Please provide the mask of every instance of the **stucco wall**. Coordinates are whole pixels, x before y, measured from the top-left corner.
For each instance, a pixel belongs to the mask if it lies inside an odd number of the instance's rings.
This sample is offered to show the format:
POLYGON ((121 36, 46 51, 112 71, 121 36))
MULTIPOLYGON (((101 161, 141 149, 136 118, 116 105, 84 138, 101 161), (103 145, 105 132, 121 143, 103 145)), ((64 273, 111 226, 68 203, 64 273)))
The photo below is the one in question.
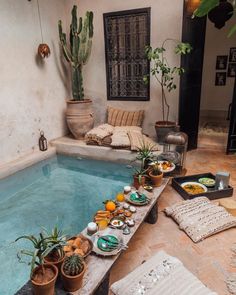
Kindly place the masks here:
POLYGON ((236 15, 231 20, 226 23, 225 27, 219 30, 220 29, 215 28, 214 24, 208 20, 207 22, 205 44, 204 62, 202 83, 201 102, 201 110, 226 111, 228 110, 229 103, 232 101, 233 90, 234 84, 234 78, 227 77, 226 84, 225 86, 215 86, 215 72, 225 72, 226 70, 219 71, 215 69, 216 63, 216 59, 217 55, 229 55, 230 47, 235 47, 235 36, 228 38, 227 36, 230 29, 236 21, 236 15))
POLYGON ((39 133, 39 129, 44 130, 46 136, 49 140, 64 134, 66 129, 64 119, 65 98, 68 97, 65 77, 59 55, 57 24, 59 17, 65 22, 70 15, 69 15, 72 2, 67 0, 39 0, 40 5, 44 37, 44 41, 51 47, 52 55, 42 63, 36 56, 37 48, 41 40, 36 0, 29 1, 25 0, 0 0, 0 29, 1 41, 0 62, 1 68, 0 91, 0 138, 1 142, 0 153, 0 164, 12 160, 37 148, 39 133))
MULTIPOLYGON (((154 80, 151 80, 151 100, 147 102, 135 102, 113 101, 107 101, 106 86, 105 63, 104 35, 103 22, 103 13, 122 10, 147 7, 151 7, 151 44, 156 47, 161 45, 162 41, 168 38, 181 39, 183 1, 179 0, 131 0, 127 1, 121 0, 101 0, 97 1, 91 0, 80 0, 79 3, 79 13, 84 14, 86 10, 94 10, 94 33, 92 54, 88 63, 84 68, 85 94, 93 99, 95 108, 96 123, 105 122, 107 104, 129 110, 145 109, 146 114, 144 124, 144 131, 153 136, 155 135, 154 124, 156 120, 161 120, 161 106, 160 87, 156 84, 154 80)), ((171 105, 170 119, 178 120, 178 90, 172 93, 167 95, 171 105)), ((179 59, 171 52, 169 56, 171 64, 179 64, 179 59)))

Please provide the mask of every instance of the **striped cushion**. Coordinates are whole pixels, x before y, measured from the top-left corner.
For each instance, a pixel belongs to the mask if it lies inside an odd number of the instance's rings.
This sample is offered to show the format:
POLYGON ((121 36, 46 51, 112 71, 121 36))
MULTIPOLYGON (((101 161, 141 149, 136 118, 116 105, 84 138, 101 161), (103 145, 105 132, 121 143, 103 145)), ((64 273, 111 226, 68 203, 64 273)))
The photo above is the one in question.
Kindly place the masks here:
POLYGON ((117 109, 110 107, 108 107, 108 121, 107 123, 113 126, 142 126, 143 119, 144 115, 144 110, 134 111, 128 111, 117 109))

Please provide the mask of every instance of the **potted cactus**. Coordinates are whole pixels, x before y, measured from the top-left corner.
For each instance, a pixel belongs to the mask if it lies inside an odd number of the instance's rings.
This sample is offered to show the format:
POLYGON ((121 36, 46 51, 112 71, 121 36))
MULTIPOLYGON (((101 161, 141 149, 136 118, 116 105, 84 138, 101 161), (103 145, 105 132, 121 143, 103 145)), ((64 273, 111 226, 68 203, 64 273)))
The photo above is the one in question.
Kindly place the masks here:
POLYGON ((83 277, 86 269, 86 266, 82 256, 81 256, 77 254, 72 254, 74 255, 68 256, 66 257, 61 267, 61 277, 63 286, 65 290, 69 292, 73 292, 81 288, 82 284, 83 277))
POLYGON ((20 239, 24 239, 30 241, 33 245, 33 250, 22 250, 18 252, 17 256, 20 262, 24 262, 22 258, 24 255, 32 257, 30 263, 31 266, 31 271, 30 276, 34 295, 53 295, 55 291, 55 284, 58 274, 58 270, 56 266, 51 264, 45 264, 44 259, 54 248, 48 244, 45 237, 44 237, 43 233, 40 233, 38 238, 32 235, 28 236, 21 236, 15 240, 17 243, 20 239))
POLYGON ((163 173, 160 170, 158 162, 155 162, 152 166, 151 164, 151 169, 149 173, 149 176, 151 179, 153 186, 157 187, 161 186, 162 181, 163 177, 163 173))
POLYGON ((77 17, 77 6, 74 4, 72 11, 72 22, 70 26, 70 35, 68 39, 70 40, 70 46, 67 45, 67 41, 66 34, 63 32, 61 19, 58 24, 60 42, 63 54, 66 60, 70 65, 72 70, 72 94, 73 98, 68 100, 67 103, 66 118, 69 129, 76 139, 83 138, 88 131, 93 128, 94 122, 92 107, 92 101, 89 99, 85 99, 84 95, 82 71, 83 67, 89 59, 92 45, 93 29, 93 12, 87 10, 84 22, 81 16, 78 20, 77 17))

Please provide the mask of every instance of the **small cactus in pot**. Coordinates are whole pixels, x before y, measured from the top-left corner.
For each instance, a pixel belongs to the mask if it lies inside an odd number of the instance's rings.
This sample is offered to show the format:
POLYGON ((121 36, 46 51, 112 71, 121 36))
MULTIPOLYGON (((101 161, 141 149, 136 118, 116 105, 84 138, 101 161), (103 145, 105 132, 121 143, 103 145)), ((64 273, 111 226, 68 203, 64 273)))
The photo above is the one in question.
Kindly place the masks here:
POLYGON ((86 269, 86 266, 83 257, 77 254, 72 254, 74 255, 68 256, 66 257, 61 267, 61 276, 64 289, 69 292, 73 292, 81 288, 82 284, 83 277, 86 269))

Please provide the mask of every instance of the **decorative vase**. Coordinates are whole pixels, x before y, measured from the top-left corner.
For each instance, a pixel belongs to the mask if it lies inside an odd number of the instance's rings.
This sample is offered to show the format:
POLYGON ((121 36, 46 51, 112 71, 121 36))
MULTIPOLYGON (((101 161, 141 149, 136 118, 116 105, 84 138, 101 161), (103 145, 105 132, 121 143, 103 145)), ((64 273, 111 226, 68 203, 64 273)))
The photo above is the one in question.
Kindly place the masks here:
POLYGON ((92 101, 88 99, 84 100, 78 101, 68 100, 67 103, 66 118, 69 129, 73 135, 76 139, 82 139, 88 131, 92 129, 94 125, 94 121, 92 107, 92 101))
POLYGON ((157 138, 157 142, 160 144, 164 144, 164 142, 166 135, 170 132, 175 132, 179 131, 180 126, 175 123, 176 122, 164 121, 159 121, 155 123, 155 127, 157 138))
POLYGON ((57 267, 51 264, 44 264, 45 272, 45 279, 48 274, 49 277, 49 271, 51 270, 54 274, 53 278, 52 278, 48 281, 45 283, 39 283, 36 278, 38 272, 42 271, 39 266, 34 269, 31 281, 33 289, 33 294, 36 295, 54 295, 55 293, 55 283, 58 275, 58 271, 57 267))
POLYGON ((162 173, 159 175, 153 175, 151 171, 149 172, 149 176, 151 179, 151 181, 154 187, 158 187, 161 186, 163 177, 163 173, 162 173))
POLYGON ((146 178, 145 176, 141 176, 141 180, 139 182, 139 177, 135 175, 133 177, 134 182, 133 180, 133 186, 138 190, 140 186, 146 185, 145 184, 146 178))
POLYGON ((86 266, 84 262, 84 267, 82 272, 79 274, 75 276, 72 276, 66 275, 64 271, 63 272, 64 263, 64 261, 61 267, 61 278, 64 289, 68 292, 75 292, 75 291, 80 289, 82 285, 82 282, 84 274, 86 270, 86 266))

